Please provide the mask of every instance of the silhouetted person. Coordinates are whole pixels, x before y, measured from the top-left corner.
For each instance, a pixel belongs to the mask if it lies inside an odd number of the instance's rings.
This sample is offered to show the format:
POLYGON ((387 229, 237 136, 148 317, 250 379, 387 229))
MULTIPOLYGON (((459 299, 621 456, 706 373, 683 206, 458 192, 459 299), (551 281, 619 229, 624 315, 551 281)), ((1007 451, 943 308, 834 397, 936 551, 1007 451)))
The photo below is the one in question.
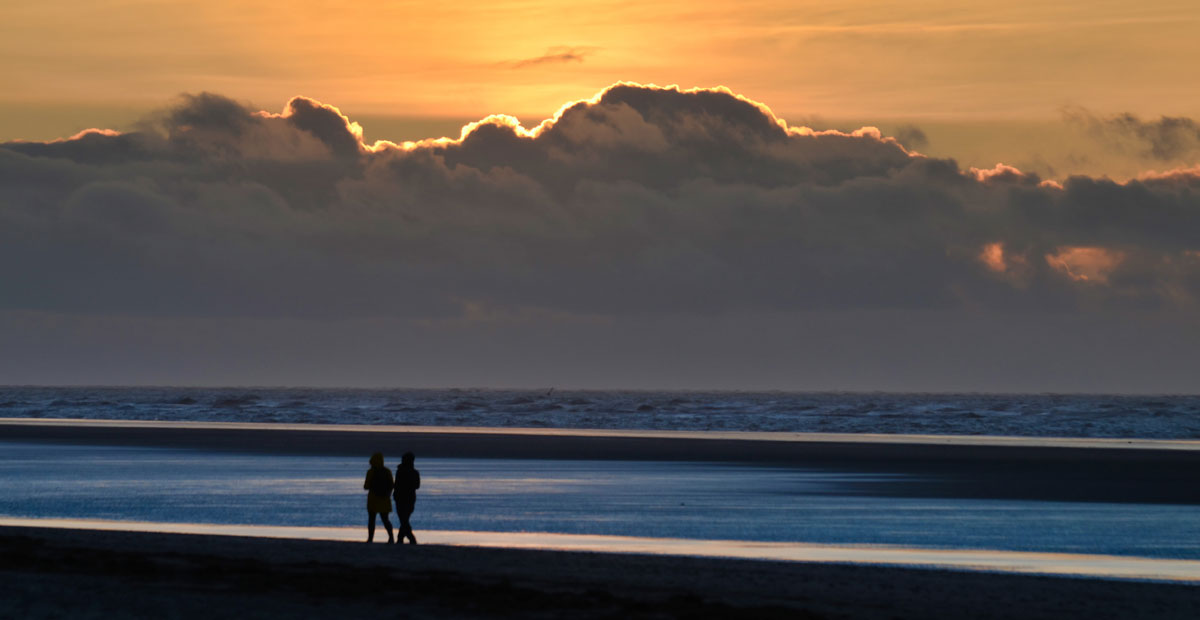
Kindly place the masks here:
POLYGON ((403 543, 404 539, 408 538, 411 544, 418 544, 409 521, 415 507, 416 491, 420 486, 420 473, 414 466, 415 455, 411 452, 406 452, 402 457, 401 464, 397 467, 393 495, 395 500, 397 516, 400 522, 398 536, 399 542, 403 543))
POLYGON ((382 453, 376 452, 370 458, 371 469, 368 470, 364 484, 364 489, 368 490, 367 500, 368 520, 368 543, 373 541, 375 530, 375 516, 379 515, 388 534, 388 544, 394 543, 393 528, 388 516, 391 511, 391 503, 389 496, 393 487, 393 479, 391 473, 384 465, 384 459, 382 453))

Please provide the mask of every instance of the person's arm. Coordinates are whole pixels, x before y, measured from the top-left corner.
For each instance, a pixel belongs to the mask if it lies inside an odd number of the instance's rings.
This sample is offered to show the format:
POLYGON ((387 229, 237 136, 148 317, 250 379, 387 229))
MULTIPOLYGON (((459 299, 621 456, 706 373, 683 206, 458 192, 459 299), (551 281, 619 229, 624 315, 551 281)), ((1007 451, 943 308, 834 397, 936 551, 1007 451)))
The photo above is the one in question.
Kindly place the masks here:
POLYGON ((420 476, 419 471, 414 470, 413 480, 414 484, 413 489, 415 490, 420 488, 420 476))
POLYGON ((372 470, 368 470, 365 481, 363 486, 364 490, 369 490, 370 487, 372 470))

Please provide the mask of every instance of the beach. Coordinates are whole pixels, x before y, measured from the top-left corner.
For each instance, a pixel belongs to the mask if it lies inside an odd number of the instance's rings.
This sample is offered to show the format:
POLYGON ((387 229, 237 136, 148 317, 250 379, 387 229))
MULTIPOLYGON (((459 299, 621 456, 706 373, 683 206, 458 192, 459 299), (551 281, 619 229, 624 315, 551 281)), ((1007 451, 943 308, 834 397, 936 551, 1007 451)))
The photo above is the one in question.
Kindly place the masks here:
POLYGON ((757 618, 1098 618, 1193 618, 1200 613, 1200 590, 1194 586, 1095 579, 1041 577, 889 567, 831 565, 658 556, 430 546, 402 547, 349 543, 258 538, 7 528, 1 530, 0 615, 10 618, 215 618, 309 618, 313 616, 397 616, 403 618, 536 618, 570 615, 575 618, 715 618, 739 615, 757 618))
POLYGON ((1189 441, 739 433, 712 433, 194 423, 9 419, 0 422, 5 449, 7 515, 29 517, 1 527, 0 617, 313 617, 360 613, 402 617, 665 617, 914 618, 1195 617, 1200 611, 1200 559, 1195 530, 1200 445, 1189 441), (415 521, 425 544, 414 547, 319 539, 321 527, 271 533, 271 525, 334 525, 361 541, 361 477, 366 455, 375 450, 415 449, 427 476, 415 521), (93 517, 103 505, 117 521, 47 528, 38 519, 93 517), (565 545, 569 532, 647 537, 597 536, 590 545, 565 545), (96 494, 79 496, 77 488, 95 484, 96 494), (295 472, 283 493, 271 488, 295 472), (703 530, 705 521, 724 523, 718 531, 703 530), (210 515, 192 528, 179 521, 210 515), (741 540, 706 540, 730 532, 741 540), (79 473, 84 485, 61 480, 79 473))
POLYGON ((1193 618, 1200 613, 1200 587, 1173 584, 963 572, 908 568, 419 545, 415 547, 298 540, 3 527, 0 531, 0 616, 29 618, 70 617, 276 618, 313 616, 447 618, 496 617, 664 618, 681 617, 846 618, 1193 618))

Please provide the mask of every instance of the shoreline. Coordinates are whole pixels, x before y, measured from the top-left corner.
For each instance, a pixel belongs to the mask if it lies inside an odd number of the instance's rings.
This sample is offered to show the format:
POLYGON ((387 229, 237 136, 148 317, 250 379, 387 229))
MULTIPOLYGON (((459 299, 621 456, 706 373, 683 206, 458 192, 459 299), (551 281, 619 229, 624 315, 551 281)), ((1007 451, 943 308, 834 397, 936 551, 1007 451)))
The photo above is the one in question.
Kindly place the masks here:
POLYGON ((37 618, 87 614, 208 618, 227 615, 273 618, 361 613, 426 617, 650 617, 907 618, 1052 618, 1072 616, 1095 618, 1186 618, 1200 616, 1200 587, 1165 583, 951 571, 923 568, 811 563, 431 545, 409 546, 223 536, 0 527, 0 616, 37 618))
MULTIPOLYGON (((789 563, 850 565, 996 574, 1007 574, 1200 585, 1200 560, 1055 552, 1011 551, 965 548, 914 547, 880 544, 836 544, 700 539, 656 538, 613 535, 524 532, 420 530, 422 544, 483 549, 515 549, 704 559, 765 561, 789 563)), ((364 531, 362 527, 278 526, 261 525, 130 521, 91 519, 17 518, 0 516, 0 532, 5 528, 29 528, 52 531, 153 533, 302 541, 362 542, 364 531)))
POLYGON ((104 429, 178 429, 236 431, 323 431, 333 433, 378 433, 517 436, 546 437, 571 437, 721 441, 790 442, 887 445, 969 446, 1022 448, 1200 451, 1200 440, 1066 437, 1033 437, 1009 435, 966 435, 728 431, 551 428, 405 425, 329 424, 238 422, 141 420, 135 419, 51 418, 0 418, 0 427, 94 427, 104 429))
POLYGON ((414 451, 422 458, 707 462, 873 474, 886 473, 901 477, 903 482, 868 480, 847 483, 851 493, 897 497, 1007 499, 1200 505, 1200 442, 1168 440, 1067 440, 942 436, 861 436, 781 433, 710 433, 655 431, 577 431, 562 429, 485 429, 462 427, 396 427, 190 422, 109 421, 56 419, 0 419, 0 436, 10 442, 111 445, 268 454, 349 456, 414 451))

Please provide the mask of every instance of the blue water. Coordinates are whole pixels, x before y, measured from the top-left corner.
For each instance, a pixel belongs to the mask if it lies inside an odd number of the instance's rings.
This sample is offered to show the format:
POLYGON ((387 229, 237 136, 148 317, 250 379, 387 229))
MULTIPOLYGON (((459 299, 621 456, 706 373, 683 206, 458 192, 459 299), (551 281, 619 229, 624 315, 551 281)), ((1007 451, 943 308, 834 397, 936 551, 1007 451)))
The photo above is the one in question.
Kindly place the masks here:
MULTIPOLYGON (((1200 560, 1200 507, 1186 506, 953 499, 900 499, 855 495, 844 486, 850 476, 818 470, 690 463, 423 459, 417 463, 424 479, 413 521, 419 537, 421 530, 451 530, 623 535, 644 537, 850 544, 881 544, 914 547, 1064 552, 1200 560)), ((175 449, 78 446, 0 442, 0 516, 166 522, 344 527, 365 525, 365 499, 362 484, 367 465, 363 458, 246 455, 175 449)), ((895 484, 905 484, 904 477, 865 474, 895 484)))
POLYGON ((154 388, 34 388, 0 387, 0 417, 311 423, 665 430, 878 433, 1187 439, 1200 439, 1200 396, 1010 395, 953 394, 670 392, 525 390, 354 390, 154 388))

